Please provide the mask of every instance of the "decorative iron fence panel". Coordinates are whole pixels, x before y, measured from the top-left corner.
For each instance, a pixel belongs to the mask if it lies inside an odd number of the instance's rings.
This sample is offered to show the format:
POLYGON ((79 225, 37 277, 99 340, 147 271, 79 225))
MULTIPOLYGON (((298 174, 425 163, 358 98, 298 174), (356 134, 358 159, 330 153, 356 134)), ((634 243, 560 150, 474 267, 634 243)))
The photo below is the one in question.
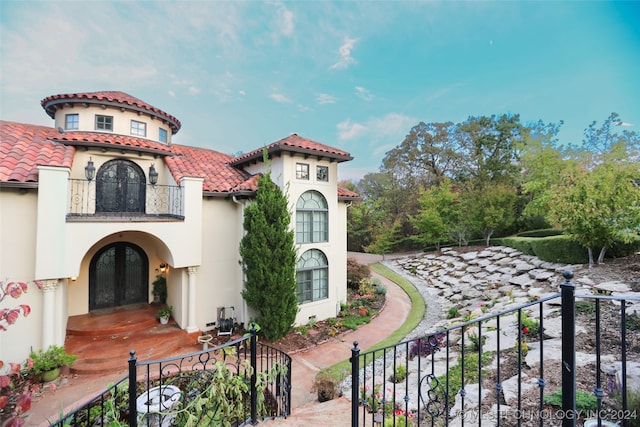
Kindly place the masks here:
POLYGON ((344 387, 350 384, 352 405, 351 426, 570 426, 581 425, 588 419, 608 425, 640 426, 640 383, 631 388, 628 376, 629 362, 640 371, 640 318, 634 313, 627 313, 627 305, 640 303, 640 298, 600 295, 574 295, 575 287, 570 283, 571 273, 566 272, 561 294, 556 294, 498 313, 466 321, 421 337, 383 348, 361 352, 355 341, 351 358, 352 372, 344 387), (593 335, 580 330, 576 340, 576 309, 593 323, 593 335), (636 326, 632 330, 626 326, 631 318, 636 326))
POLYGON ((220 346, 194 353, 161 360, 138 362, 132 350, 129 360, 129 375, 125 378, 76 410, 60 418, 53 426, 101 426, 114 425, 147 426, 224 425, 239 426, 256 423, 262 419, 286 417, 290 414, 291 388, 291 358, 285 353, 269 345, 258 342, 255 333, 220 346))
POLYGON ((96 206, 99 196, 96 192, 96 180, 69 179, 70 185, 70 200, 67 218, 71 220, 92 219, 120 217, 132 217, 144 219, 165 218, 184 219, 183 187, 176 186, 145 184, 145 202, 144 211, 128 211, 123 207, 122 211, 112 212, 101 212, 96 206))

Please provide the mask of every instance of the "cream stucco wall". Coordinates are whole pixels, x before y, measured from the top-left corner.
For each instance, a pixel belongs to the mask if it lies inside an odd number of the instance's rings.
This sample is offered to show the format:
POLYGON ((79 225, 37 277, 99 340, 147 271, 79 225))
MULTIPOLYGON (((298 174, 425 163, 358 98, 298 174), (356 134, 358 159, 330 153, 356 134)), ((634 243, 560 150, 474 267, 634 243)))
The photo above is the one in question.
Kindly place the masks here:
POLYGON ((42 292, 32 282, 35 278, 36 219, 38 210, 37 189, 23 190, 7 188, 0 188, 0 280, 3 284, 7 281, 18 281, 29 282, 28 292, 17 299, 7 296, 0 304, 0 308, 14 308, 21 304, 29 305, 33 310, 27 318, 21 316, 15 324, 8 327, 7 331, 0 332, 0 360, 7 362, 21 362, 29 353, 34 345, 38 345, 42 339, 41 331, 42 319, 40 308, 42 299, 42 292))
POLYGON ((65 129, 65 118, 67 114, 78 114, 79 121, 77 130, 65 130, 69 132, 82 131, 96 132, 109 134, 128 135, 137 137, 141 136, 131 134, 131 120, 146 123, 146 136, 142 137, 159 142, 159 129, 161 128, 167 131, 167 144, 171 144, 172 132, 170 126, 158 118, 145 114, 140 114, 135 111, 126 110, 122 111, 118 108, 110 107, 103 108, 99 105, 89 104, 85 107, 78 103, 72 106, 68 106, 55 112, 55 127, 65 129), (96 115, 113 116, 113 131, 101 131, 95 129, 95 120, 96 115))

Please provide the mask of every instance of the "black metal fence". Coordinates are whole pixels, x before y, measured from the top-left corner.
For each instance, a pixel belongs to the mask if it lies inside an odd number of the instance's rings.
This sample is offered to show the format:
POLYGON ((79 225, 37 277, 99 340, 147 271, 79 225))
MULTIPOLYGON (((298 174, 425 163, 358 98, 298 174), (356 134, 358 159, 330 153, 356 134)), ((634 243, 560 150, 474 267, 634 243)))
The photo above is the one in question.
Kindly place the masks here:
POLYGON ((640 318, 634 313, 627 313, 627 305, 640 302, 638 297, 616 297, 608 295, 576 295, 571 272, 565 272, 561 292, 502 312, 467 321, 416 339, 408 340, 395 345, 364 352, 354 343, 351 359, 351 374, 352 426, 535 426, 618 425, 627 427, 640 425, 640 389, 630 387, 628 379, 629 357, 640 363, 640 318), (576 335, 576 313, 590 325, 589 331, 576 335))
POLYGON ((111 218, 115 216, 124 217, 143 217, 147 219, 158 218, 165 218, 184 219, 183 188, 179 186, 161 185, 153 185, 149 184, 143 185, 144 200, 139 202, 140 205, 133 209, 129 206, 107 212, 98 208, 96 202, 99 195, 96 194, 96 180, 69 179, 70 187, 70 200, 67 218, 72 220, 93 219, 102 217, 111 218))
POLYGON ((254 424, 263 419, 286 417, 290 414, 291 390, 291 358, 285 353, 269 345, 257 341, 257 334, 253 333, 220 346, 187 355, 160 360, 138 362, 133 350, 129 359, 129 375, 74 411, 61 417, 53 426, 189 426, 212 425, 238 426, 254 424))

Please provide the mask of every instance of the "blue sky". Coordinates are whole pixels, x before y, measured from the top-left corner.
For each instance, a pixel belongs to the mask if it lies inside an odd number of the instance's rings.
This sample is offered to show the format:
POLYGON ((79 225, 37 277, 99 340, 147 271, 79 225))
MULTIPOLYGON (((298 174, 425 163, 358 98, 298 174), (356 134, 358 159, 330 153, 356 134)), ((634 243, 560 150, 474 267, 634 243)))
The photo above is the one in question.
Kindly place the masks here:
POLYGON ((463 121, 470 116, 508 113, 521 115, 523 121, 565 122, 559 135, 561 143, 580 143, 584 129, 594 120, 600 123, 615 110, 630 130, 640 132, 640 2, 537 2, 299 1, 295 2, 125 1, 1 1, 0 119, 53 126, 40 106, 40 100, 54 94, 120 89, 179 118, 183 125, 173 142, 206 147, 230 154, 250 151, 294 133, 350 152, 356 159, 341 166, 339 179, 357 179, 378 169, 386 152, 401 142, 417 122, 463 121))

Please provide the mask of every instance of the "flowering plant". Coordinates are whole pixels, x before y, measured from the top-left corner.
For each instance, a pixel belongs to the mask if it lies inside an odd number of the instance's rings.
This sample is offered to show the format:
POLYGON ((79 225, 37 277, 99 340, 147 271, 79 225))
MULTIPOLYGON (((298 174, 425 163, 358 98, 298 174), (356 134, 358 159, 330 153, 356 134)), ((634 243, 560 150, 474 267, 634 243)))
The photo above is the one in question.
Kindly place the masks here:
MULTIPOLYGON (((33 367, 33 360, 29 357, 23 364, 10 362, 6 364, 0 359, 0 424, 4 426, 19 427, 25 423, 26 413, 31 409, 31 402, 34 391, 30 384, 24 380, 22 372, 33 367)), ((15 324, 21 314, 26 318, 31 312, 30 306, 23 304, 13 308, 0 308, 0 331, 6 331, 9 326, 15 324)), ((24 282, 14 282, 0 281, 0 303, 9 296, 15 300, 28 291, 28 284, 24 282)), ((35 285, 42 289, 42 282, 34 281, 35 285)))

